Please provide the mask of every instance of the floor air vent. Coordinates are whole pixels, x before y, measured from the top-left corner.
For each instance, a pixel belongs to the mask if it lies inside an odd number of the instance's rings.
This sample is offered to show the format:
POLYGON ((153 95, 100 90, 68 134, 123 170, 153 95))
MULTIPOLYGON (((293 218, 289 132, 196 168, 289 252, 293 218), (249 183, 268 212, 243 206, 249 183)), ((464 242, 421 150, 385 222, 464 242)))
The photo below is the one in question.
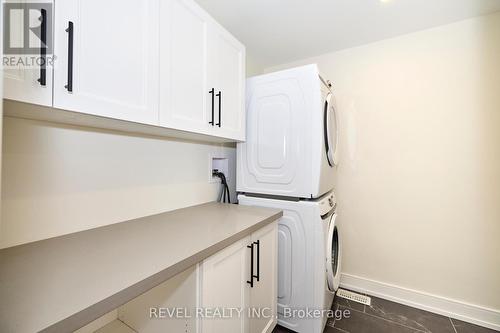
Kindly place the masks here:
POLYGON ((336 293, 336 296, 339 297, 343 298, 356 302, 370 306, 371 304, 371 297, 367 296, 339 288, 336 293))

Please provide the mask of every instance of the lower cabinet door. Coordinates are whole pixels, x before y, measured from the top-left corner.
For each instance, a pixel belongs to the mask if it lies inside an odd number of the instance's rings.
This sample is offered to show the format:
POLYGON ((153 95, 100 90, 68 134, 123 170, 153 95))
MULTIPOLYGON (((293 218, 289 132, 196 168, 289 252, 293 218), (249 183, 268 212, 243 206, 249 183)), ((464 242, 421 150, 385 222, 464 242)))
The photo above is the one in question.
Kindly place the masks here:
POLYGON ((202 333, 271 333, 277 322, 277 222, 273 222, 212 256, 203 262, 200 269, 201 280, 200 285, 200 307, 203 311, 198 317, 202 333))
POLYGON ((200 303, 203 310, 203 314, 198 316, 201 326, 202 333, 244 333, 248 332, 248 322, 246 314, 248 304, 250 288, 247 282, 250 278, 250 253, 251 249, 247 247, 250 243, 250 237, 247 237, 222 250, 204 261, 201 266, 201 292, 200 303))
POLYGON ((255 256, 254 269, 258 277, 258 281, 254 279, 254 287, 250 288, 249 323, 250 333, 258 333, 271 332, 275 326, 277 321, 277 226, 277 222, 274 222, 257 231, 252 234, 252 241, 254 244, 254 258, 255 256))

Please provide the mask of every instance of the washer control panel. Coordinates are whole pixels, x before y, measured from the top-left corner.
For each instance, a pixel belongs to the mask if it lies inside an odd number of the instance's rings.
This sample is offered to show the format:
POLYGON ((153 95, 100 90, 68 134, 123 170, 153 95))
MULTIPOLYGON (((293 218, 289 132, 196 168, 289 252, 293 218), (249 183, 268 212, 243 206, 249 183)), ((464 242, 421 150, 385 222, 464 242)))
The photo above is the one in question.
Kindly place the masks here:
POLYGON ((320 215, 322 216, 326 214, 332 210, 336 205, 336 198, 333 192, 330 192, 322 198, 319 202, 320 211, 320 215))

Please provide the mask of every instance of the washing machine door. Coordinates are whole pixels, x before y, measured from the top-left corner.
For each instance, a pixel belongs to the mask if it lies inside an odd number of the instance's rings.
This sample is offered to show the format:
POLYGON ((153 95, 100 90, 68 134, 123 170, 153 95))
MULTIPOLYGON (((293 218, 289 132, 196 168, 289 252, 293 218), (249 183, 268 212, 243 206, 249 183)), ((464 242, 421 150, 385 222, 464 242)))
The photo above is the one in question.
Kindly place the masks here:
POLYGON ((327 243, 327 266, 327 280, 328 288, 331 292, 335 292, 339 288, 341 268, 341 241, 338 228, 336 222, 337 214, 332 214, 330 218, 328 234, 327 243))
POLYGON ((338 119, 333 96, 330 91, 325 97, 324 108, 324 140, 326 156, 329 166, 333 167, 338 164, 338 156, 337 152, 338 138, 338 119))

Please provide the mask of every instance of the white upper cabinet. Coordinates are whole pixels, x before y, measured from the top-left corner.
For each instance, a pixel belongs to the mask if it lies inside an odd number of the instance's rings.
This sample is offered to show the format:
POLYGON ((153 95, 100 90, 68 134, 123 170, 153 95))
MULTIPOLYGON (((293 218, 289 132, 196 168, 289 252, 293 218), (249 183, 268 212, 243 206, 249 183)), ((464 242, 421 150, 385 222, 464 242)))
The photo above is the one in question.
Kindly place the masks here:
POLYGON ((245 140, 245 107, 244 103, 245 63, 245 47, 226 31, 219 26, 215 21, 209 27, 208 50, 208 81, 209 88, 215 88, 215 107, 214 126, 216 135, 232 138, 238 140, 245 140))
POLYGON ((66 0, 58 1, 55 16, 55 53, 57 57, 54 70, 54 107, 73 111, 148 124, 158 124, 158 73, 159 57, 158 44, 159 22, 159 0, 66 0))
POLYGON ((29 54, 26 56, 39 56, 46 61, 44 66, 40 66, 40 68, 25 68, 20 66, 4 68, 4 98, 30 103, 48 106, 52 106, 52 69, 51 64, 43 53, 42 44, 41 39, 35 37, 32 32, 25 34, 25 19, 29 20, 29 27, 40 27, 40 28, 46 39, 51 30, 51 25, 50 8, 52 4, 49 0, 39 4, 45 10, 45 14, 41 14, 37 11, 27 11, 26 3, 32 1, 19 1, 19 9, 14 9, 7 13, 10 18, 9 33, 9 44, 15 47, 21 47, 29 43, 30 47, 40 49, 40 54, 29 54), (24 39, 28 36, 28 40, 24 39))
POLYGON ((192 0, 168 0, 161 3, 161 17, 165 18, 160 24, 160 122, 162 126, 170 127, 238 140, 244 140, 245 136, 244 86, 245 78, 245 47, 226 31, 192 0))
POLYGON ((160 3, 160 14, 162 18, 160 25, 160 125, 208 134, 209 129, 207 107, 209 96, 207 84, 207 29, 209 16, 192 1, 178 0, 165 0, 160 3))
MULTIPOLYGON (((245 140, 245 110, 244 106, 245 62, 245 47, 221 26, 193 0, 60 0, 50 16, 55 60, 52 68, 49 63, 45 69, 45 85, 40 84, 41 71, 37 69, 13 68, 5 71, 5 98, 57 108, 64 111, 48 113, 54 110, 44 109, 34 113, 23 109, 21 116, 80 125, 152 134, 221 142, 245 140), (67 116, 66 110, 99 117, 67 116)), ((22 43, 25 28, 23 14, 13 20, 14 29, 9 33, 14 42, 22 43)), ((16 110, 11 110, 8 115, 16 116, 16 110)), ((30 22, 30 26, 35 26, 37 22, 30 22)), ((39 20, 38 16, 29 19, 39 20)))

